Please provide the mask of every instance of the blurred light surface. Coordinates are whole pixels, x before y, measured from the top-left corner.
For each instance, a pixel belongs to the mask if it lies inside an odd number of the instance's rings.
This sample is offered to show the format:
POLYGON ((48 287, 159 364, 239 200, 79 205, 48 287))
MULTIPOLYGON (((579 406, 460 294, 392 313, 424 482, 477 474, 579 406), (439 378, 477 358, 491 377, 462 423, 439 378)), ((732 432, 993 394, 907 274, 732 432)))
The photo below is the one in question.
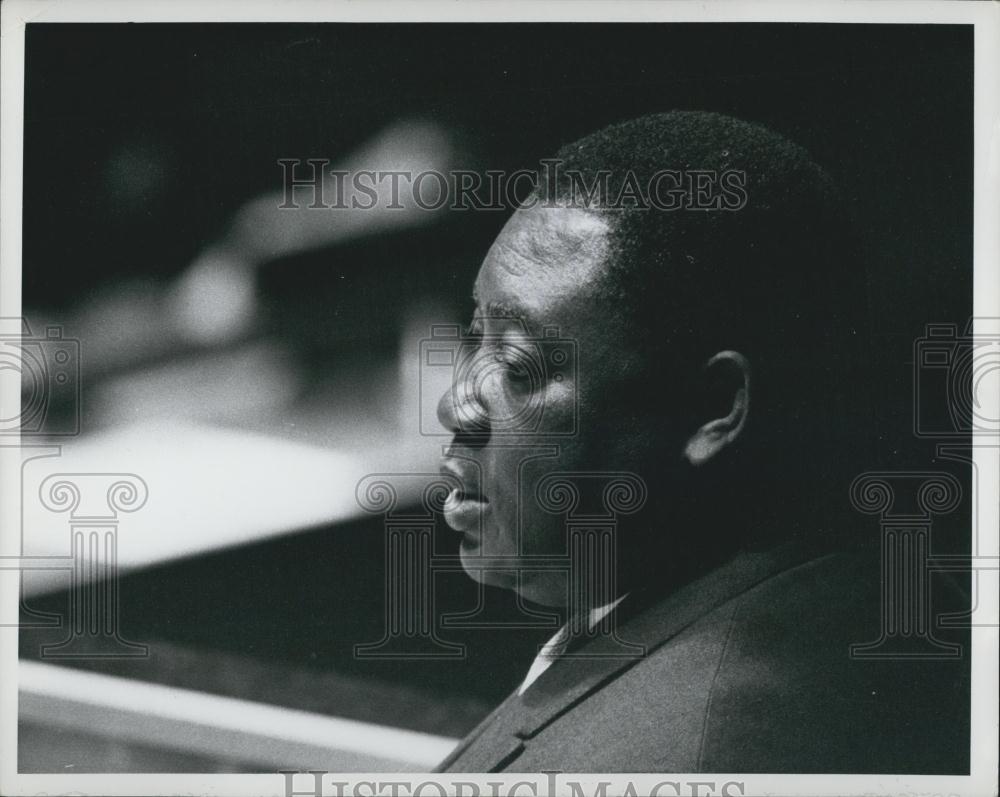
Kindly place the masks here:
MULTIPOLYGON (((360 510, 355 499, 355 487, 367 471, 362 458, 297 442, 225 429, 171 422, 120 429, 64 445, 62 456, 31 459, 23 467, 23 497, 22 556, 68 556, 70 552, 69 516, 48 511, 37 498, 40 486, 47 476, 58 473, 133 473, 147 484, 150 498, 138 512, 121 516, 118 534, 118 559, 123 570, 253 541, 355 516, 360 510)), ((28 595, 68 584, 68 572, 55 570, 24 573, 23 586, 28 595)))
POLYGON ((76 730, 159 748, 239 760, 259 765, 261 771, 325 769, 335 771, 428 771, 454 749, 457 739, 323 715, 146 682, 21 660, 18 665, 19 719, 52 728, 76 730))
POLYGON ((291 352, 275 343, 259 342, 224 351, 208 351, 137 369, 106 379, 94 387, 88 398, 88 425, 101 427, 168 418, 178 421, 222 421, 238 423, 258 413, 280 412, 298 393, 302 379, 291 352))
POLYGON ((253 268, 222 249, 210 249, 201 255, 178 280, 171 290, 169 304, 173 324, 177 332, 183 339, 202 345, 224 344, 237 339, 249 330, 256 316, 255 275, 253 268))

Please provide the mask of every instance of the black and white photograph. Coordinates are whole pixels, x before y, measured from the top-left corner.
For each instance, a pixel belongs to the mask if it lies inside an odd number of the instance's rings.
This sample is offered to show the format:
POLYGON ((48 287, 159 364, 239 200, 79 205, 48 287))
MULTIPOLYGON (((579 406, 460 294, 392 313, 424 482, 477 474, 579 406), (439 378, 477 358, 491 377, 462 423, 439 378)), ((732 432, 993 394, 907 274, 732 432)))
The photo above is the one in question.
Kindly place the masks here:
POLYGON ((1000 7, 990 2, 624 3, 113 3, 21 0, 3 3, 0 244, 0 794, 530 797, 997 794, 1000 439, 1000 7))

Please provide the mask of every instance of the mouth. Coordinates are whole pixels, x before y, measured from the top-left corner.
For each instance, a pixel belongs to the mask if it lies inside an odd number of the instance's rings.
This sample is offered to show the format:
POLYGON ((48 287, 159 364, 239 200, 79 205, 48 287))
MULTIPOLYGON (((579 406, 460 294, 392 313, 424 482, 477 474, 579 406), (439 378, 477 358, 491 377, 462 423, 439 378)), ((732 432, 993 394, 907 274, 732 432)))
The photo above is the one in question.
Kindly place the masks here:
POLYGON ((469 491, 459 488, 453 488, 446 499, 443 510, 445 520, 449 526, 457 531, 470 532, 478 529, 482 518, 489 506, 489 500, 477 492, 469 491))
POLYGON ((469 478, 472 474, 462 472, 461 465, 448 463, 441 467, 442 474, 453 478, 455 486, 450 490, 443 507, 443 513, 446 523, 456 531, 471 532, 479 529, 484 515, 489 507, 489 499, 472 485, 473 479, 469 478))
POLYGON ((489 503, 488 499, 476 490, 467 488, 464 486, 452 488, 446 500, 446 506, 451 503, 466 501, 476 501, 484 503, 489 503))

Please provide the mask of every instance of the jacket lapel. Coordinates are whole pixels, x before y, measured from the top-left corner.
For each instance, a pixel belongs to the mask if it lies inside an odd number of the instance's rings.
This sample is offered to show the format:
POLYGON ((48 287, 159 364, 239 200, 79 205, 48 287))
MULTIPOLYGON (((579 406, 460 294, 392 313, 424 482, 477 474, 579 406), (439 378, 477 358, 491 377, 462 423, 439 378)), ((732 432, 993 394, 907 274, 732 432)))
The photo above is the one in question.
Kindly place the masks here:
POLYGON ((583 701, 591 694, 619 676, 703 616, 761 582, 803 560, 805 552, 794 546, 785 546, 765 553, 742 553, 707 575, 682 587, 666 598, 639 612, 616 628, 615 633, 595 637, 576 650, 571 650, 552 665, 523 695, 519 722, 515 734, 520 740, 530 739, 559 717, 583 701), (639 653, 628 651, 639 646, 639 653))
MULTIPOLYGON (((550 724, 709 612, 765 580, 807 558, 805 552, 797 546, 787 545, 764 553, 742 553, 707 575, 680 588, 663 600, 637 612, 618 627, 613 635, 597 636, 565 654, 552 664, 521 697, 515 692, 470 733, 436 771, 447 771, 458 761, 460 771, 494 772, 502 770, 515 761, 529 740, 550 724)), ((628 598, 614 612, 619 617, 627 612, 628 598)))
MULTIPOLYGON (((465 755, 469 750, 484 734, 486 730, 492 726, 497 717, 509 712, 513 703, 519 699, 516 689, 491 712, 473 729, 466 735, 445 759, 435 768, 434 772, 447 772, 459 758, 465 755)), ((512 738, 511 742, 517 742, 517 738, 512 738)), ((467 769, 465 771, 475 771, 467 769)))

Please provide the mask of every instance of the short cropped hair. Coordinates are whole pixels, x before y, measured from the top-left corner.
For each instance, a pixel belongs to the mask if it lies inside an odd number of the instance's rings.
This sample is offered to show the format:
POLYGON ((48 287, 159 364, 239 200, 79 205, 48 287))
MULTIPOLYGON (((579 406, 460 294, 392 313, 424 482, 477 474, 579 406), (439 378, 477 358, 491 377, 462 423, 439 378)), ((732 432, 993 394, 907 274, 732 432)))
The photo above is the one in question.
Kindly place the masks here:
MULTIPOLYGON (((535 200, 579 206, 581 184, 600 189, 587 205, 610 222, 611 246, 601 287, 609 312, 620 319, 648 365, 644 378, 680 380, 718 350, 736 349, 748 357, 755 376, 751 416, 750 461, 761 466, 760 479, 805 477, 803 468, 827 468, 829 450, 842 455, 851 447, 846 436, 863 433, 847 405, 858 400, 859 346, 866 317, 865 292, 846 205, 831 176, 800 146, 761 126, 716 113, 676 110, 614 124, 560 148, 554 159, 559 166, 540 175, 535 200), (661 173, 668 176, 662 184, 679 190, 699 179, 709 188, 699 202, 691 194, 674 208, 634 199, 635 187, 648 187, 661 173), (723 173, 742 191, 724 191, 723 173)), ((655 398, 671 391, 648 390, 655 398)))
POLYGON ((846 234, 843 204, 831 178, 803 148, 761 126, 716 113, 674 110, 612 125, 561 148, 554 158, 559 163, 558 180, 539 180, 540 199, 581 202, 580 184, 599 187, 601 196, 588 206, 611 221, 613 246, 603 287, 606 295, 635 319, 635 333, 653 345, 692 335, 704 337, 706 346, 722 345, 736 333, 744 347, 758 340, 786 346, 789 338, 809 335, 816 346, 839 319, 827 319, 842 308, 823 306, 837 272, 846 266, 838 260, 846 234), (694 181, 701 181, 719 208, 697 208, 691 195, 666 211, 663 194, 675 190, 694 192, 694 181), (645 188, 658 182, 661 207, 630 200, 633 187, 645 188), (725 179, 742 190, 721 195, 719 181, 725 179))
POLYGON ((538 180, 537 195, 542 202, 581 203, 580 186, 599 187, 600 196, 586 205, 610 221, 612 244, 602 287, 610 311, 626 319, 632 339, 652 357, 667 351, 701 357, 722 349, 739 349, 757 366, 769 369, 778 381, 798 380, 800 390, 825 380, 822 371, 849 367, 850 338, 857 336, 862 319, 858 303, 863 291, 846 205, 831 176, 801 147, 762 126, 708 111, 670 111, 611 125, 562 147, 554 157, 559 167, 538 180), (688 190, 687 200, 670 209, 630 200, 633 186, 643 189, 657 182, 664 192, 688 190), (708 203, 693 201, 694 181, 706 185, 708 203), (740 190, 726 192, 723 179, 740 190))

